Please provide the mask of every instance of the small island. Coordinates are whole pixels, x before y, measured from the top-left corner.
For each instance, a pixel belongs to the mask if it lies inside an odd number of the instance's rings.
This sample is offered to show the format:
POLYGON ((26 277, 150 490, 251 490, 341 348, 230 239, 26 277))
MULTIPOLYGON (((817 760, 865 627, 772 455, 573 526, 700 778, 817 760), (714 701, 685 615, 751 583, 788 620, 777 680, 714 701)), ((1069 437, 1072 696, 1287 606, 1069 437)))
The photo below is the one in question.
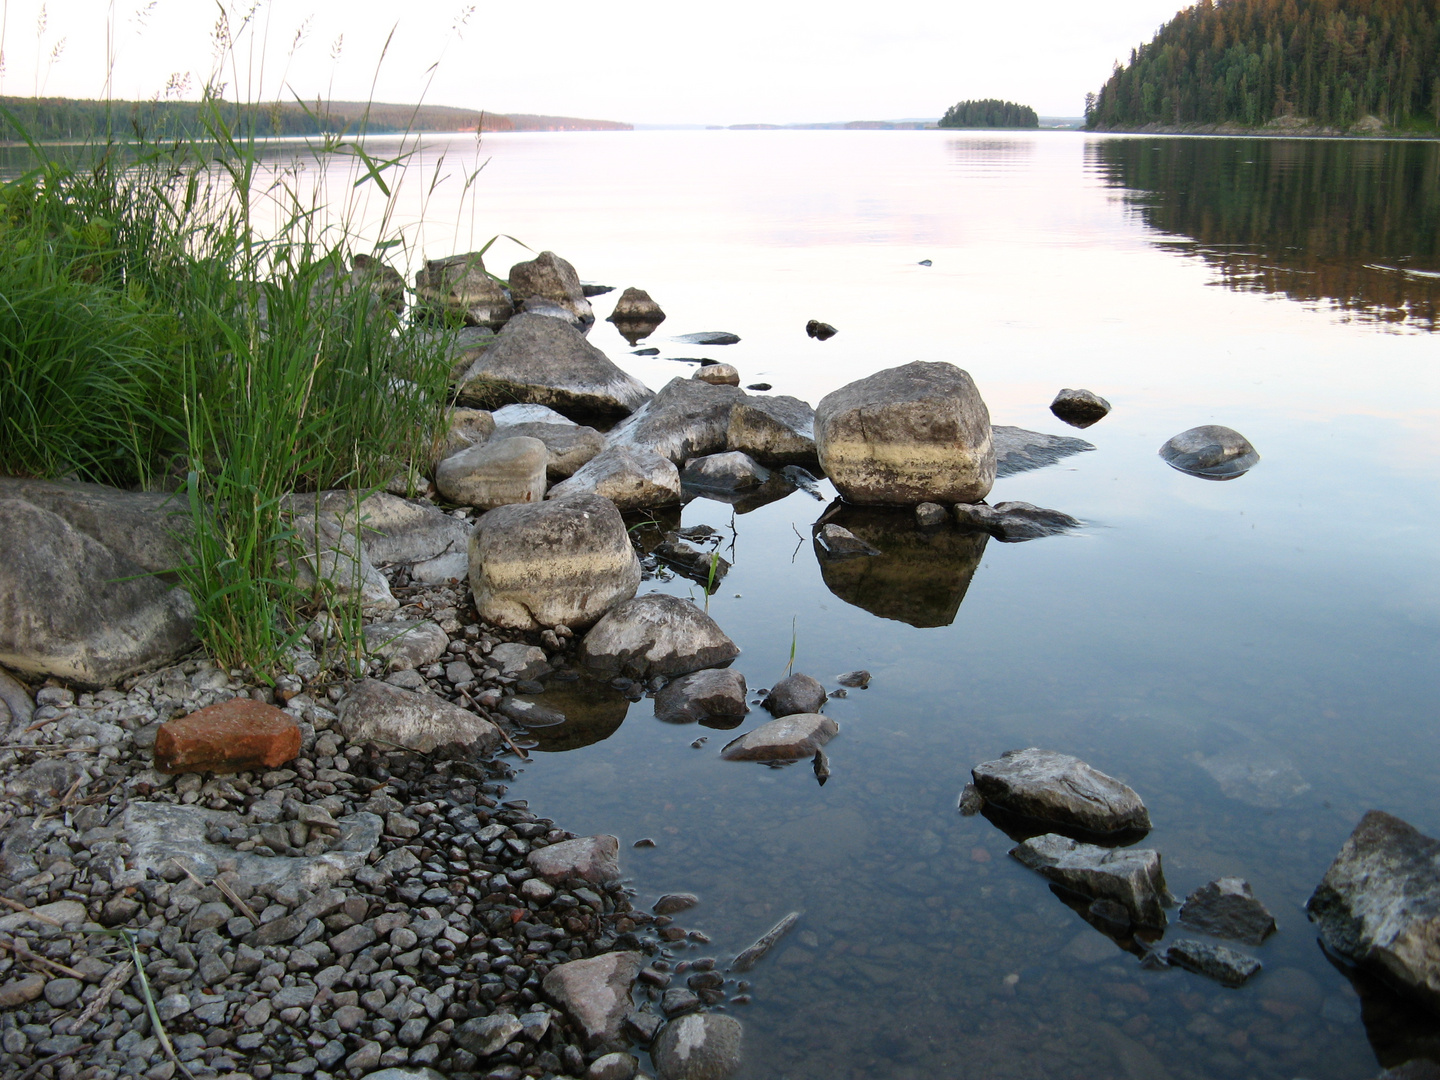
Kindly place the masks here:
POLYGON ((937 127, 944 129, 972 129, 976 128, 1005 129, 1037 129, 1039 125, 1038 115, 1032 107, 998 99, 963 100, 947 109, 943 117, 937 122, 937 127))

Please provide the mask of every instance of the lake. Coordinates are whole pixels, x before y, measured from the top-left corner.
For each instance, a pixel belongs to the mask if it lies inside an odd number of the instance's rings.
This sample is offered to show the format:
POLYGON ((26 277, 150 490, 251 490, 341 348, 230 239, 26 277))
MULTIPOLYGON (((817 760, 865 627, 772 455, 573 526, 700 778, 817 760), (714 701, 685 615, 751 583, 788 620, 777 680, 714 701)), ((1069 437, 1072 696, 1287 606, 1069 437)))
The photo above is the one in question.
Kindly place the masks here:
MULTIPOLYGON (((712 939, 674 956, 730 958, 790 910, 804 912, 796 929, 748 977, 746 1078, 1203 1078, 1358 1080, 1421 1053, 1440 1058, 1435 1022, 1324 956, 1302 906, 1362 813, 1380 807, 1440 836, 1437 646, 1440 640, 1440 344, 1432 334, 1440 288, 1440 144, 1101 137, 1072 133, 713 131, 486 136, 470 203, 460 196, 474 141, 433 139, 417 160, 422 189, 437 169, 451 178, 401 209, 418 220, 411 259, 469 250, 502 233, 567 257, 586 280, 647 289, 669 315, 642 358, 603 320, 589 339, 654 389, 707 356, 808 401, 874 371, 917 360, 954 362, 972 374, 996 423, 1085 438, 1095 449, 997 482, 989 501, 1020 499, 1081 518, 1080 531, 1019 544, 920 543, 906 519, 894 527, 893 577, 879 598, 824 579, 809 532, 834 492, 797 493, 742 514, 706 498, 688 502, 678 520, 719 528, 731 569, 707 609, 743 650, 735 665, 753 689, 773 686, 790 664, 835 689, 837 674, 864 667, 873 681, 826 706, 841 725, 823 788, 805 762, 782 770, 719 760, 726 732, 657 722, 651 701, 602 695, 547 732, 511 792, 575 831, 616 833, 640 904, 679 889, 703 898, 681 921, 712 939), (1180 897, 1220 875, 1245 877, 1281 927, 1255 954, 1266 970, 1240 991, 1176 970, 1148 971, 1006 854, 1014 841, 984 817, 960 817, 955 801, 974 764, 1027 745, 1071 753, 1132 785, 1148 804, 1170 888, 1180 897), (1169 436, 1203 423, 1235 427, 1259 449, 1260 464, 1233 482, 1213 483, 1169 469, 1156 453, 1169 436), (1077 433, 1047 411, 1061 387, 1090 388, 1115 406, 1101 423, 1077 433), (698 330, 732 330, 740 344, 702 349, 671 340, 698 330), (826 343, 805 336, 809 318, 839 328, 826 343)), ((529 254, 501 239, 487 261, 497 274, 529 254)), ((642 585, 703 599, 703 588, 676 577, 642 585)), ((602 321, 617 293, 595 300, 602 321)))

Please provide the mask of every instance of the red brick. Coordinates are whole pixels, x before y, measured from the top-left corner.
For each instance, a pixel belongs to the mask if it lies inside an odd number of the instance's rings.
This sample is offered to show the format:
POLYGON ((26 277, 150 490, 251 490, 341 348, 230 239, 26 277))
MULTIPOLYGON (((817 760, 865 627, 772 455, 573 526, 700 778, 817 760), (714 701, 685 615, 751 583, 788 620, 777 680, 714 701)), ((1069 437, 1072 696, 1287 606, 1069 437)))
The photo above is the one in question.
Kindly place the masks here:
POLYGON ((237 698, 203 708, 184 717, 166 722, 158 730, 155 745, 155 768, 167 773, 212 771, 226 773, 275 768, 296 757, 301 747, 301 729, 291 716, 276 707, 246 698, 237 698))

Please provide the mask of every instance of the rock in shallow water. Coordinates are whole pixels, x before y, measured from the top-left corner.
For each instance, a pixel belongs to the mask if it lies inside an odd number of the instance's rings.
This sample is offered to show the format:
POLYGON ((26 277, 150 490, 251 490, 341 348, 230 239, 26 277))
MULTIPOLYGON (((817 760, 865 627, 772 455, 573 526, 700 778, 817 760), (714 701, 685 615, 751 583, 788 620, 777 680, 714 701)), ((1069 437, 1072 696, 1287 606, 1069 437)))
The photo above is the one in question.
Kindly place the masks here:
POLYGON ((1240 878, 1228 877, 1207 884, 1194 891, 1185 901, 1179 913, 1180 922, 1202 932, 1258 946, 1276 929, 1274 917, 1254 896, 1248 883, 1240 878))
POLYGON ((593 1047, 618 1040, 626 1013, 632 1008, 631 991, 644 959, 639 952, 614 952, 598 956, 571 961, 553 968, 544 978, 542 985, 546 996, 569 1015, 593 1047))
POLYGON ((1007 752, 1001 758, 976 765, 971 772, 976 787, 987 802, 1015 814, 1093 834, 1104 835, 1151 828, 1148 811, 1132 788, 1072 756, 1033 747, 1007 752))
POLYGON ((1151 849, 1111 849, 1083 843, 1052 833, 1032 838, 1011 849, 1010 854, 1023 864, 1059 885, 1082 896, 1114 900, 1124 906, 1137 926, 1163 930, 1166 924, 1165 905, 1170 898, 1165 882, 1159 853, 1151 849))
POLYGON ((651 1052, 661 1080, 726 1080, 736 1072, 741 1064, 743 1030, 740 1022, 733 1017, 713 1014, 689 1014, 670 1022, 662 1031, 651 1052))
POLYGON ((1171 467, 1188 474, 1207 479, 1220 480, 1234 479, 1244 474, 1259 461, 1259 455, 1246 438, 1232 429, 1218 425, 1203 425, 1183 432, 1171 438, 1161 447, 1159 454, 1171 467))
POLYGON ((1106 416, 1111 409, 1109 402, 1088 390, 1067 389, 1060 390, 1050 405, 1051 412, 1058 418, 1074 427, 1083 428, 1090 426, 1106 416))
POLYGON ((579 659, 585 666, 608 673, 621 674, 631 678, 647 678, 654 675, 679 675, 729 662, 739 655, 739 649, 707 614, 685 599, 653 592, 622 603, 598 622, 580 644, 579 659))
POLYGON ((1095 446, 1084 440, 1072 437, 1049 435, 1011 426, 997 425, 991 430, 996 456, 996 478, 1002 478, 1051 465, 1077 453, 1095 450, 1095 446))
POLYGON ((1254 958, 1227 947, 1186 939, 1172 942, 1165 951, 1164 958, 1171 966, 1177 966, 1215 980, 1227 986, 1240 986, 1261 970, 1262 964, 1254 958))
POLYGON ((743 675, 731 669, 710 669, 695 672, 672 681, 655 696, 654 709, 657 719, 670 723, 709 722, 707 726, 730 728, 738 725, 748 710, 746 702, 746 683, 743 675))
POLYGON ((794 760, 811 756, 838 734, 839 726, 832 718, 814 713, 788 715, 769 722, 734 740, 722 749, 721 758, 734 761, 777 761, 794 760))
POLYGON ((731 450, 723 453, 694 458, 687 462, 681 473, 681 482, 684 487, 702 490, 737 491, 758 487, 769 478, 770 472, 745 453, 731 450))
POLYGON ((955 517, 960 527, 983 530, 1005 542, 1023 541, 1058 534, 1079 527, 1081 523, 1073 517, 1062 512, 1038 507, 1026 502, 1008 501, 992 505, 958 503, 954 508, 955 517))
POLYGON ((795 672, 778 682, 764 700, 762 705, 776 718, 799 713, 819 713, 827 700, 827 694, 823 686, 811 676, 795 672))

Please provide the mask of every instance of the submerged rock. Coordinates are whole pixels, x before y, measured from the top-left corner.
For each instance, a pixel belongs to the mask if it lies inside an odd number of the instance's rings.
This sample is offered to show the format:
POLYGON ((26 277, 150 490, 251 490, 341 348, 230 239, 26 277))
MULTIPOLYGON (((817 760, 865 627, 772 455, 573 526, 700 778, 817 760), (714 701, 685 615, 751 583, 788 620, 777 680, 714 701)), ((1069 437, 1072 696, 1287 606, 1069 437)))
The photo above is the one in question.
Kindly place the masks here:
POLYGON ((1259 455, 1246 438, 1232 429, 1217 425, 1203 425, 1183 432, 1171 438, 1161 447, 1159 454, 1171 467, 1188 474, 1207 479, 1224 480, 1238 478, 1259 462, 1259 455))
POLYGON ((792 911, 781 919, 751 945, 741 952, 730 965, 730 972, 743 973, 749 971, 772 950, 777 943, 798 923, 802 913, 798 911, 792 911))
POLYGON ((1305 906, 1326 947, 1349 961, 1369 968, 1391 984, 1416 996, 1431 1008, 1440 1011, 1440 840, 1424 835, 1408 823, 1381 810, 1367 812, 1345 843, 1305 906))
POLYGON ((654 675, 674 676, 724 664, 739 656, 739 650, 710 617, 688 600, 653 592, 624 602, 604 617, 586 635, 579 648, 579 659, 586 667, 633 678, 647 678, 654 675))
POLYGON ((464 449, 437 465, 435 477, 436 487, 444 497, 452 502, 485 510, 511 504, 540 502, 545 494, 548 453, 545 444, 538 439, 526 437, 503 437, 464 449))
POLYGON ((1081 522, 1069 515, 1059 511, 1040 508, 1026 502, 1008 501, 991 506, 981 503, 955 505, 954 512, 957 522, 962 527, 984 530, 1004 542, 1022 541, 1061 533, 1080 526, 1081 522))
POLYGON ((1164 958, 1167 963, 1207 977, 1228 986, 1240 986, 1262 970, 1261 961, 1227 947, 1183 938, 1170 944, 1165 951, 1164 958))
POLYGON ((827 694, 823 686, 811 676, 795 672, 778 682, 761 704, 776 718, 799 713, 819 713, 827 700, 827 694))
POLYGON ((566 260, 549 251, 544 251, 534 259, 518 263, 511 267, 509 274, 509 286, 516 305, 534 300, 557 305, 583 328, 593 324, 595 316, 574 267, 566 260))
POLYGON ((731 669, 709 669, 691 673, 669 683, 654 698, 654 711, 657 719, 671 723, 706 723, 710 727, 731 728, 736 727, 749 710, 746 701, 747 686, 743 675, 731 669))
POLYGON ((1135 924, 1145 928, 1162 929, 1166 926, 1165 906, 1170 898, 1165 882, 1159 853, 1151 849, 1111 849, 1083 843, 1052 833, 1030 838, 1011 850, 1010 854, 1023 864, 1064 888, 1086 897, 1112 900, 1124 906, 1135 924))
POLYGON ((1023 472, 1048 466, 1075 454, 1095 450, 1094 445, 1078 438, 1048 435, 1016 427, 997 425, 992 429, 996 458, 996 478, 1003 478, 1023 472))
POLYGON ((1137 794, 1125 784, 1072 756, 1035 748, 1007 751, 1001 758, 979 764, 971 770, 975 786, 987 802, 1017 815, 1097 835, 1105 835, 1151 828, 1148 812, 1137 794))
POLYGON ((726 439, 728 449, 741 451, 766 465, 810 465, 817 460, 814 438, 814 410, 800 399, 785 395, 757 398, 748 397, 734 406, 730 414, 726 439))
POLYGON ((1248 883, 1241 878, 1227 877, 1209 883, 1196 890, 1186 899, 1179 912, 1179 920, 1184 924, 1211 935, 1239 941, 1252 945, 1260 945, 1276 928, 1274 917, 1254 896, 1248 883))
POLYGON ((725 492, 734 492, 760 487, 770 478, 770 471, 739 450, 693 458, 687 462, 680 475, 682 487, 725 492))
POLYGON ((596 495, 574 494, 539 503, 508 506, 489 511, 476 522, 470 544, 470 583, 479 617, 502 627, 532 630, 564 625, 576 629, 589 626, 613 607, 634 595, 642 573, 623 521, 613 503, 596 495))
POLYGON ((487 753, 501 742, 499 730, 489 721, 435 695, 412 692, 372 679, 366 679, 355 685, 338 706, 339 728, 347 741, 408 749, 427 754, 441 746, 456 744, 487 753))
POLYGON ((698 345, 719 346, 735 344, 740 342, 740 337, 730 332, 716 331, 707 331, 677 336, 674 340, 681 343, 698 345))
POLYGON ((1083 428, 1090 426, 1106 416, 1111 409, 1110 403, 1092 392, 1084 389, 1077 390, 1069 388, 1060 390, 1050 405, 1050 411, 1058 418, 1074 427, 1083 428))
MULTIPOLYGON (((923 528, 937 527, 944 524, 949 520, 950 513, 942 504, 926 502, 918 505, 915 510, 916 524, 923 528)), ((965 506, 971 504, 959 504, 965 506)))
POLYGON ((713 1013, 692 1013, 673 1020, 662 1030, 652 1049, 652 1056, 661 1080, 727 1080, 738 1070, 741 1063, 743 1030, 740 1021, 730 1016, 713 1013))
POLYGON ((721 756, 724 760, 741 761, 786 761, 809 757, 831 740, 839 732, 839 724, 831 718, 815 713, 789 715, 773 720, 734 740, 722 749, 721 756))
POLYGON ((1198 756, 1198 763, 1216 782, 1225 796, 1254 807, 1272 809, 1286 805, 1312 788, 1289 759, 1262 745, 1255 745, 1231 750, 1210 756, 1198 756))
POLYGON ((673 462, 651 450, 625 445, 611 445, 591 459, 570 477, 551 488, 546 497, 552 499, 580 493, 591 493, 610 499, 620 511, 647 509, 679 503, 682 495, 679 471, 673 462))
POLYGON ((925 501, 950 503, 979 501, 989 493, 997 472, 988 411, 969 373, 947 363, 917 362, 879 372, 826 395, 816 408, 815 439, 819 463, 844 498, 852 503, 912 506, 925 501))
POLYGON ((705 551, 691 545, 673 533, 667 533, 665 537, 653 550, 654 556, 686 577, 706 587, 708 592, 713 593, 731 568, 731 563, 713 551, 705 551))

